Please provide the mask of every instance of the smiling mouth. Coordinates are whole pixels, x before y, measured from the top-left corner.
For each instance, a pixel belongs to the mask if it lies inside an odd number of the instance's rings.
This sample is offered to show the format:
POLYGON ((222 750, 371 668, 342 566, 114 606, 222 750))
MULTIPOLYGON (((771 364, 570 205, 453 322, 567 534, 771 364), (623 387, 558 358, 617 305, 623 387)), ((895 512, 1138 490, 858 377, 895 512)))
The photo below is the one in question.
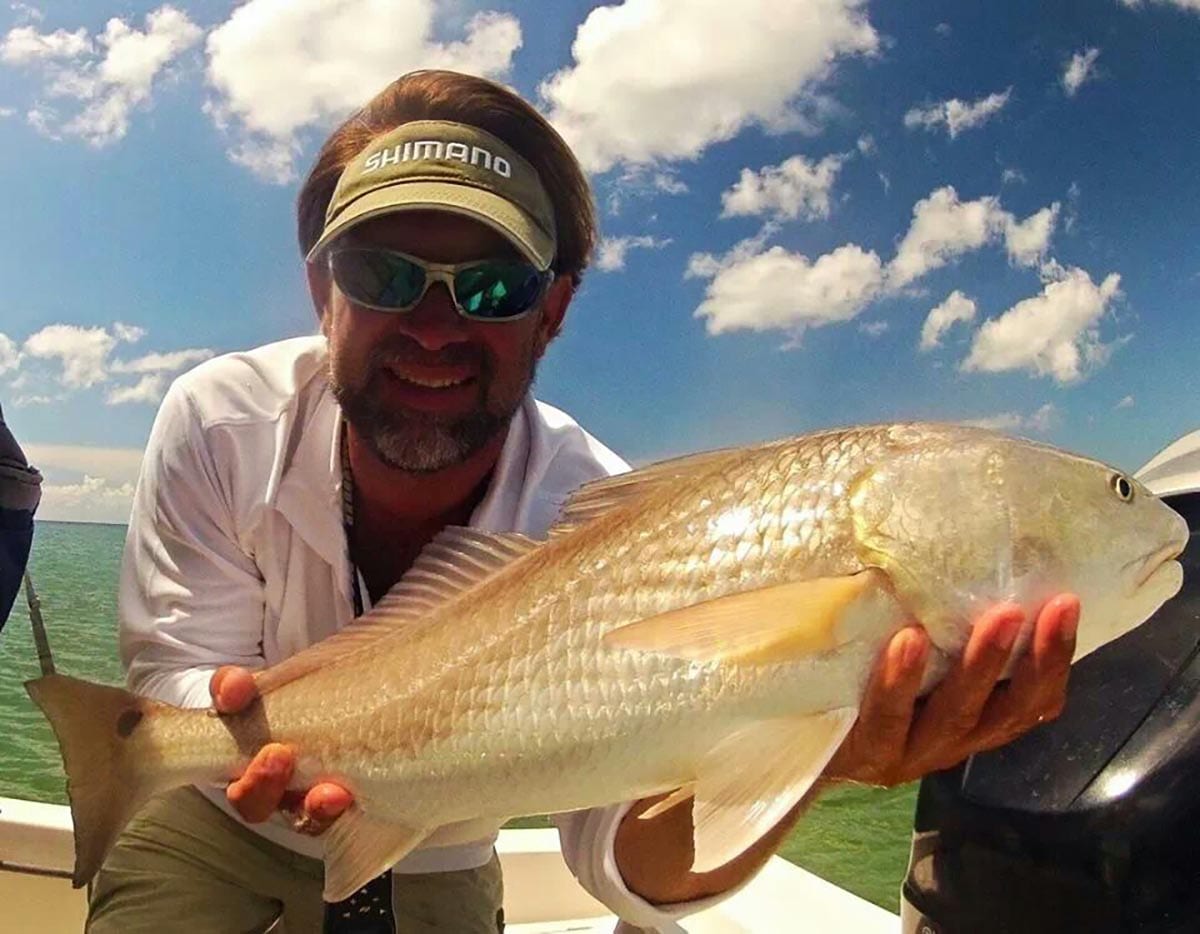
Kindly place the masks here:
POLYGON ((394 378, 419 387, 431 389, 443 389, 456 387, 464 385, 474 380, 473 374, 465 373, 452 374, 440 373, 422 368, 399 364, 384 366, 387 373, 394 378))

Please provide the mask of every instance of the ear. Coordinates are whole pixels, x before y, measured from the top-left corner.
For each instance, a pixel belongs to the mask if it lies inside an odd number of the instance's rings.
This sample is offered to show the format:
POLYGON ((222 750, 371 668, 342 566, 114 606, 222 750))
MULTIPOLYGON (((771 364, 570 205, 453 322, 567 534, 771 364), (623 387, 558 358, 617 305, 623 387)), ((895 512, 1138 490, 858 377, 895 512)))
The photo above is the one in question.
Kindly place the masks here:
POLYGON ((540 358, 550 343, 558 334, 562 327, 566 312, 576 290, 570 276, 560 276, 552 282, 543 301, 538 333, 537 356, 540 358))
POLYGON ((310 294, 316 312, 324 330, 326 322, 326 311, 330 299, 332 283, 327 267, 323 263, 305 262, 305 270, 310 294))

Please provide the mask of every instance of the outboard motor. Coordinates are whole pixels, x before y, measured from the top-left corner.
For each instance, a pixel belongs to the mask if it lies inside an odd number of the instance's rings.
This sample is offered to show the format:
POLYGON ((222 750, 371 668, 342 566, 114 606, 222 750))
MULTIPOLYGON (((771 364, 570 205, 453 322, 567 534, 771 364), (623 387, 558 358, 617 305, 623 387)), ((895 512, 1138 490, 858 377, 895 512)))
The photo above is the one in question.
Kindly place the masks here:
POLYGON ((1060 718, 995 751, 974 756, 960 767, 928 777, 921 785, 916 811, 912 855, 901 898, 903 934, 1126 934, 1178 934, 1200 931, 1200 430, 1174 443, 1139 471, 1138 478, 1186 518, 1193 536, 1180 559, 1184 570, 1183 590, 1143 625, 1078 662, 1072 671, 1066 708, 1060 718))
POLYGON ((18 444, 6 425, 0 409, 0 630, 4 626, 20 588, 31 545, 33 532, 33 516, 40 501, 42 477, 38 471, 30 466, 18 444))

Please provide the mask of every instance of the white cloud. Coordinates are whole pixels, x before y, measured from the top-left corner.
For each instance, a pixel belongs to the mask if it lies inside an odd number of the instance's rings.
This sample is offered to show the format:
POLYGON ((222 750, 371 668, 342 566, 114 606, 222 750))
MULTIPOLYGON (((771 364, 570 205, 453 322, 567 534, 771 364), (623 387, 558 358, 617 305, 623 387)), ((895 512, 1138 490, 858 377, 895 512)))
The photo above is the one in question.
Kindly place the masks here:
MULTIPOLYGON (((214 352, 207 348, 192 348, 169 352, 154 352, 129 360, 112 360, 112 352, 121 343, 137 343, 147 334, 144 328, 115 322, 110 328, 55 324, 43 328, 28 338, 22 347, 26 358, 59 361, 62 367, 57 382, 69 389, 83 389, 111 382, 114 374, 135 374, 143 377, 133 386, 110 386, 107 398, 109 405, 130 402, 156 402, 161 399, 169 375, 213 356, 214 352)), ((42 393, 25 396, 26 404, 57 401, 61 398, 42 393)), ((24 372, 19 379, 24 383, 30 374, 24 372)), ((4 345, 0 341, 0 354, 4 345)))
POLYGON ((1005 168, 1002 174, 1002 184, 1019 183, 1023 183, 1027 181, 1026 177, 1019 169, 1013 168, 1005 168))
POLYGON ((829 155, 815 164, 800 155, 796 155, 778 165, 762 167, 758 172, 743 167, 739 181, 722 195, 722 217, 757 215, 772 215, 778 218, 794 219, 802 217, 811 220, 828 217, 830 213, 830 194, 837 175, 845 160, 842 155, 829 155))
POLYGON ((1019 223, 1010 215, 1005 219, 1004 230, 1005 246, 1011 260, 1019 265, 1028 267, 1038 265, 1044 258, 1055 228, 1061 205, 1056 201, 1049 206, 1038 211, 1019 223))
POLYGON ((944 124, 952 140, 965 130, 979 127, 1004 108, 1010 97, 1012 88, 992 94, 973 102, 965 102, 956 98, 940 102, 924 108, 913 108, 905 114, 904 125, 909 128, 922 127, 931 131, 944 124))
POLYGON ((703 301, 694 316, 706 319, 707 332, 714 335, 740 329, 762 331, 778 329, 790 332, 797 339, 805 329, 853 319, 879 292, 884 276, 879 256, 849 243, 813 260, 777 246, 762 250, 762 237, 740 244, 724 257, 700 254, 692 256, 686 276, 711 279, 703 301))
POLYGON ((1083 269, 1052 266, 1042 270, 1047 279, 1041 294, 1021 301, 997 318, 987 321, 977 332, 969 355, 962 365, 963 370, 993 372, 1027 370, 1038 375, 1047 375, 1062 383, 1076 382, 1107 361, 1112 347, 1101 342, 1098 324, 1112 301, 1120 295, 1118 273, 1109 274, 1098 286, 1083 269))
POLYGON ((731 139, 747 126, 760 125, 771 131, 806 127, 805 112, 823 106, 817 87, 830 76, 839 57, 874 53, 881 40, 867 19, 864 0, 741 0, 692 0, 683 14, 676 0, 627 0, 619 5, 594 8, 579 27, 572 48, 574 63, 553 75, 540 86, 552 120, 589 171, 604 171, 616 164, 697 158, 711 143, 731 139))
POLYGON ((162 398, 165 393, 167 382, 166 374, 161 373, 147 373, 135 385, 111 389, 106 396, 106 404, 111 406, 134 403, 157 404, 162 398))
POLYGON ((902 287, 930 271, 939 268, 960 255, 979 249, 997 236, 1004 228, 1005 221, 1010 215, 1003 211, 996 196, 985 196, 973 201, 961 202, 954 187, 946 186, 935 191, 914 205, 912 222, 888 269, 889 282, 894 288, 902 287))
POLYGON ((68 445, 28 443, 22 445, 30 462, 50 479, 78 479, 87 473, 118 485, 136 481, 144 452, 137 448, 114 448, 68 445))
POLYGON ((8 31, 0 45, 0 60, 11 65, 26 65, 40 61, 76 58, 91 53, 93 46, 85 28, 81 28, 73 33, 60 28, 52 33, 41 33, 33 26, 21 26, 8 31))
MULTIPOLYGON (((1194 12, 1200 12, 1200 0, 1150 0, 1150 2, 1160 5, 1173 5, 1184 10, 1194 12)), ((1143 0, 1119 0, 1123 5, 1131 9, 1139 9, 1143 4, 1143 0)))
POLYGON ((673 241, 668 238, 659 238, 647 236, 626 236, 602 239, 598 247, 596 265, 599 270, 607 272, 622 270, 625 266, 626 255, 630 249, 662 249, 673 241))
POLYGON ((19 396, 14 399, 14 406, 20 408, 36 405, 47 405, 59 402, 64 400, 66 396, 62 394, 54 396, 46 394, 36 394, 32 395, 23 395, 19 396))
POLYGON ((888 268, 889 284, 894 288, 899 288, 965 254, 1003 238, 1010 260, 1021 266, 1032 266, 1041 262, 1050 244, 1060 209, 1057 201, 1020 222, 1002 207, 997 196, 984 196, 972 201, 961 202, 954 187, 945 185, 914 205, 912 222, 888 268))
POLYGON ((26 340, 23 351, 31 357, 47 359, 59 359, 62 364, 61 384, 71 388, 87 388, 107 379, 106 359, 118 340, 103 327, 84 328, 73 325, 55 324, 41 329, 26 340))
POLYGON ((72 484, 43 484, 41 502, 38 512, 38 519, 54 521, 70 521, 126 523, 130 514, 135 487, 131 482, 113 484, 102 478, 86 475, 81 482, 72 484))
POLYGON ((287 181, 295 176, 294 160, 299 150, 297 134, 307 127, 323 127, 358 108, 400 74, 418 68, 439 67, 493 77, 505 75, 522 40, 519 22, 512 15, 489 12, 478 13, 467 22, 463 39, 452 42, 434 42, 437 4, 430 0, 250 0, 236 9, 207 39, 208 80, 217 95, 207 109, 216 123, 235 134, 229 157, 270 181, 287 181))
POLYGON ((109 19, 103 32, 91 39, 83 29, 70 34, 62 30, 49 34, 40 34, 32 27, 15 28, 6 37, 0 56, 13 64, 42 65, 47 81, 45 92, 50 97, 72 100, 83 107, 71 117, 60 117, 57 109, 39 103, 28 111, 28 120, 35 129, 51 138, 78 137, 97 147, 120 140, 127 133, 132 111, 149 103, 154 81, 173 60, 199 41, 204 32, 189 19, 187 14, 167 4, 146 15, 144 32, 118 18, 109 19))
MULTIPOLYGON (((1094 47, 1089 47, 1082 52, 1078 52, 1073 54, 1061 77, 1061 83, 1067 96, 1074 96, 1082 85, 1095 76, 1095 63, 1098 57, 1100 50, 1094 47)), ((1200 0, 1196 1, 1200 7, 1200 0)))
POLYGON ((17 345, 6 335, 0 332, 0 374, 16 369, 19 365, 21 357, 17 345))
POLYGON ((31 5, 19 1, 21 0, 15 0, 9 4, 12 11, 17 14, 18 21, 31 22, 41 22, 44 18, 44 13, 39 9, 31 5))
POLYGON ((941 337, 956 322, 967 322, 972 321, 977 311, 975 302, 959 290, 955 290, 940 304, 931 310, 926 319, 922 328, 919 349, 923 351, 929 351, 939 346, 941 337))
POLYGON ((1132 408, 1135 404, 1135 398, 1131 395, 1125 395, 1115 406, 1116 409, 1123 409, 1132 408))
POLYGON ((857 139, 856 147, 862 155, 868 157, 876 155, 878 151, 877 145, 872 135, 867 134, 857 139))
POLYGON ((863 322, 857 326, 860 332, 872 338, 877 338, 889 330, 889 323, 885 320, 877 320, 873 321, 863 322))
POLYGON ((617 178, 605 183, 609 190, 606 202, 609 214, 618 215, 626 199, 634 197, 646 197, 659 194, 680 195, 688 192, 688 187, 675 173, 670 167, 647 165, 628 165, 617 178))
POLYGON ((145 329, 138 326, 125 324, 121 322, 115 322, 112 326, 113 333, 117 340, 128 343, 135 343, 141 340, 147 333, 145 329))
POLYGON ((978 418, 962 420, 961 424, 1003 432, 1032 431, 1041 434, 1047 434, 1058 422, 1058 411, 1052 403, 1047 403, 1029 415, 1011 411, 978 418))
POLYGON ((214 355, 214 351, 206 348, 195 348, 166 353, 153 353, 128 361, 113 361, 110 370, 115 373, 149 374, 154 373, 173 372, 210 358, 214 355))

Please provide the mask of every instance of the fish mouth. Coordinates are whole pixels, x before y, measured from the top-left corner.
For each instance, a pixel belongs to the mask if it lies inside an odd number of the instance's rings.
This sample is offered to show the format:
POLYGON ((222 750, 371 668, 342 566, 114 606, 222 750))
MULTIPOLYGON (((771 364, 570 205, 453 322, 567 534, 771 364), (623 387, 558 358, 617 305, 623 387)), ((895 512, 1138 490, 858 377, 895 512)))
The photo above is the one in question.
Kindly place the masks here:
POLYGON ((1140 589, 1161 571, 1169 569, 1171 565, 1177 565, 1176 559, 1183 553, 1184 545, 1177 542, 1171 542, 1152 552, 1142 559, 1134 578, 1134 590, 1140 589))

